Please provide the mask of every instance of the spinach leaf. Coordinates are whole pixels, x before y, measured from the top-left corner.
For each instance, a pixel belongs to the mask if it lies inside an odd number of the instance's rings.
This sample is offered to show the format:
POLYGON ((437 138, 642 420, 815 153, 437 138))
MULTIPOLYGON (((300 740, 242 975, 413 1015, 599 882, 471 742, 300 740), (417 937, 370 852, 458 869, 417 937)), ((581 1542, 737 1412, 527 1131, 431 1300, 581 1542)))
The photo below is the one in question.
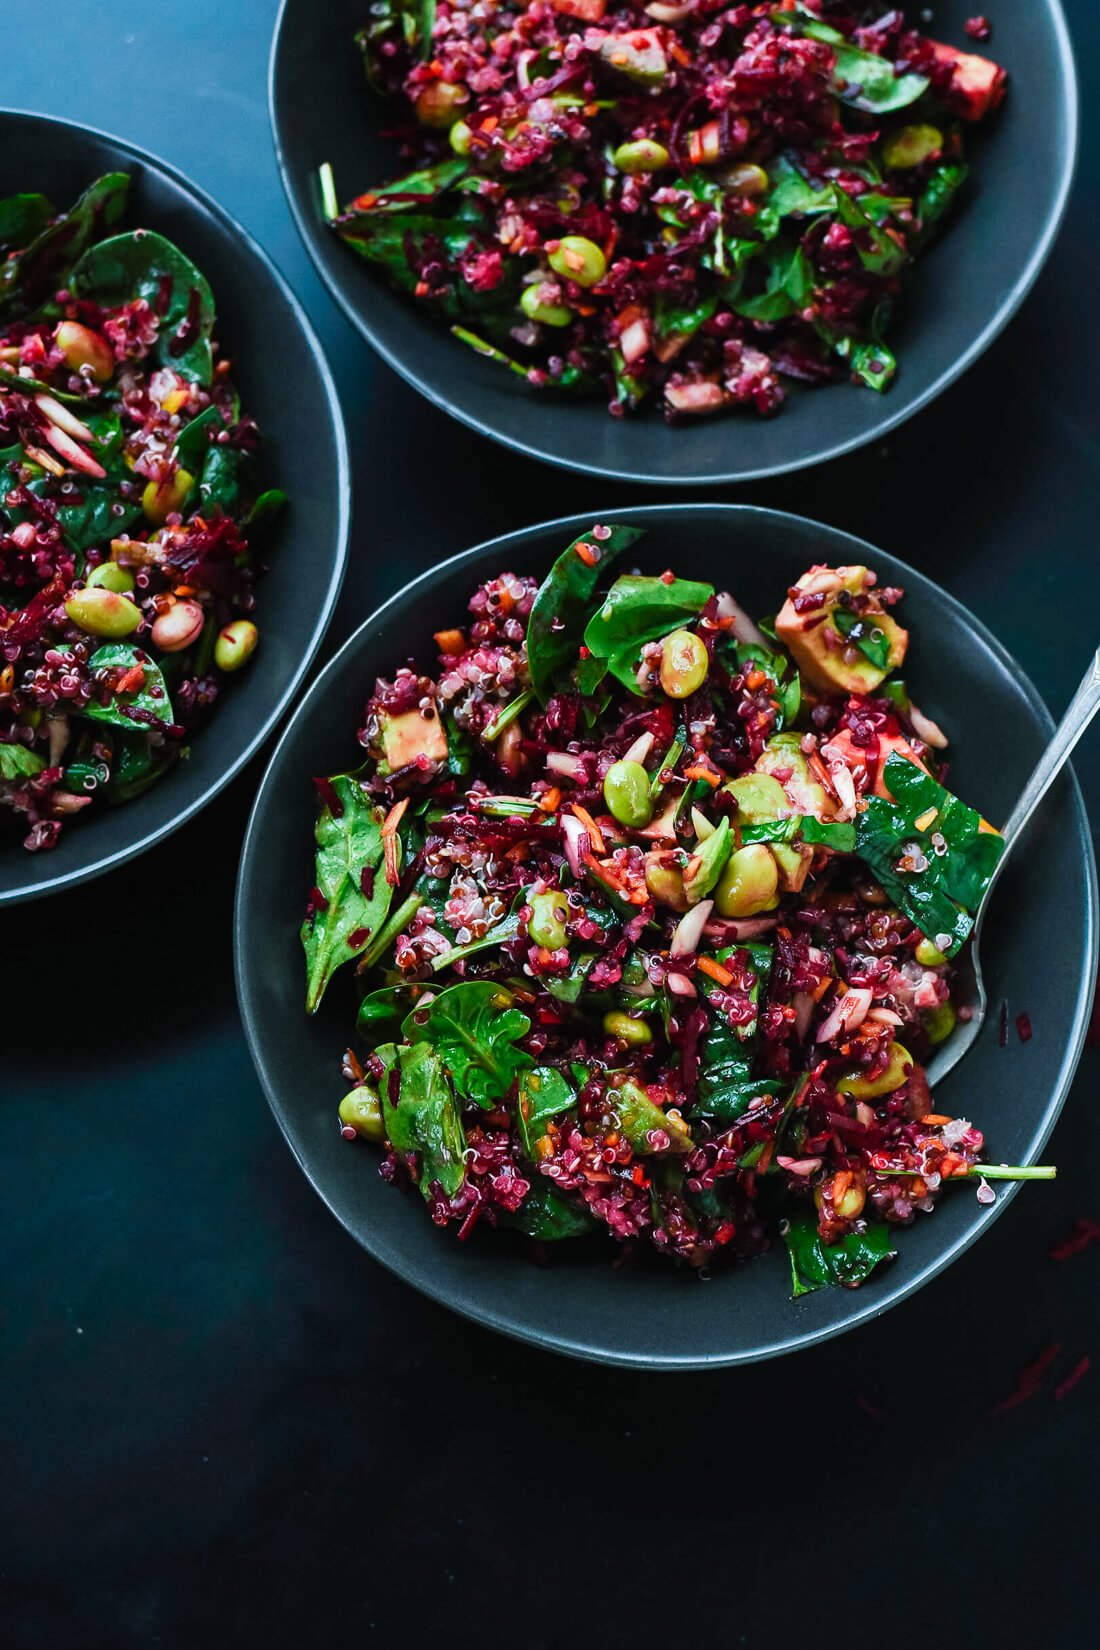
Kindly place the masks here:
POLYGON ((107 704, 103 705, 93 698, 83 708, 80 713, 96 721, 107 723, 135 732, 141 729, 144 718, 127 714, 132 710, 152 714, 160 723, 171 724, 174 720, 174 713, 161 669, 146 653, 129 644, 111 642, 96 650, 89 659, 89 669, 93 672, 107 668, 132 669, 140 665, 144 671, 143 685, 136 691, 113 695, 107 704))
POLYGON ((698 614, 715 592, 711 585, 694 581, 675 579, 668 583, 656 576, 626 575, 616 580, 601 607, 589 621, 584 632, 584 643, 592 657, 603 662, 606 668, 631 691, 640 693, 636 676, 642 645, 668 635, 698 614))
POLYGON ((288 503, 288 496, 282 489, 272 488, 264 491, 256 498, 244 519, 245 527, 266 525, 280 513, 288 503))
POLYGON ((510 914, 480 938, 472 940, 462 945, 457 945, 445 952, 438 953, 431 961, 432 972, 437 973, 452 965, 457 961, 484 950, 491 949, 515 937, 518 932, 519 924, 519 914, 510 914))
POLYGON ((812 296, 814 284, 814 271, 800 245, 790 247, 777 246, 769 251, 767 258, 767 274, 765 290, 757 296, 735 301, 734 307, 738 313, 750 319, 771 322, 784 319, 803 309, 812 296))
POLYGON ((875 334, 870 342, 849 335, 836 333, 822 318, 815 318, 814 327, 818 334, 838 358, 848 364, 854 376, 869 387, 878 391, 884 390, 896 375, 897 359, 877 334, 877 314, 876 310, 875 334))
MULTIPOLYGON (((759 1094, 777 1094, 780 1084, 752 1076, 758 1022, 756 1018, 743 1025, 732 1027, 710 1000, 723 988, 709 978, 701 977, 700 981, 710 1014, 710 1025, 702 1047, 697 1094, 692 1113, 725 1123, 734 1121, 746 1111, 751 1100, 759 1094)), ((744 958, 753 977, 748 996, 754 1004, 758 1004, 762 990, 766 988, 773 960, 773 948, 767 941, 753 941, 723 948, 716 953, 717 961, 724 963, 737 957, 739 971, 744 958)))
POLYGON ((572 1109, 576 1101, 576 1095, 572 1086, 560 1071, 551 1067, 538 1067, 521 1074, 517 1112, 520 1134, 525 1154, 530 1158, 534 1158, 535 1142, 546 1133, 546 1123, 572 1109))
POLYGON ((371 804, 353 775, 343 774, 328 780, 341 810, 335 814, 326 800, 321 807, 316 827, 315 886, 326 904, 307 917, 300 932, 307 960, 307 1012, 315 1013, 335 969, 360 955, 380 929, 388 913, 393 892, 382 871, 384 848, 381 832, 381 810, 371 804))
POLYGON ((0 200, 0 247, 24 247, 47 226, 53 212, 52 206, 45 196, 35 193, 22 193, 0 200))
POLYGON ((866 808, 857 818, 857 854, 870 866, 881 885, 900 908, 940 949, 953 956, 970 933, 977 910, 1005 846, 999 833, 983 827, 982 817, 907 759, 894 753, 887 758, 883 776, 891 797, 869 796, 866 808), (910 867, 914 851, 919 852, 923 870, 910 867))
POLYGON ((357 1030, 369 1044, 375 1045, 380 1038, 397 1034, 402 1020, 409 1012, 415 1001, 415 994, 407 984, 379 988, 369 993, 361 1001, 357 1017, 357 1030))
POLYGON ((608 1093, 608 1101, 618 1118, 621 1132, 635 1152, 648 1154, 654 1150, 649 1136, 655 1131, 660 1130, 669 1137, 671 1152, 682 1155, 692 1149, 693 1142, 689 1127, 682 1117, 668 1113, 654 1103, 638 1082, 629 1079, 619 1088, 608 1093))
POLYGON ((570 1202, 552 1187, 544 1177, 537 1175, 531 1179, 530 1189, 519 1208, 513 1212, 501 1212, 498 1218, 501 1225, 515 1229, 538 1241, 549 1242, 584 1236, 596 1229, 597 1222, 582 1205, 570 1202))
POLYGON ((917 216, 921 225, 920 241, 922 245, 930 238, 934 230, 951 209, 969 174, 968 165, 948 161, 937 166, 925 185, 917 203, 917 216))
POLYGON ((240 450, 215 444, 208 447, 199 482, 199 509, 205 514, 216 512, 232 514, 240 501, 239 472, 245 456, 240 450))
POLYGON ((836 193, 834 184, 811 181, 786 155, 781 155, 770 169, 770 188, 766 204, 779 220, 789 216, 805 216, 834 211, 836 207, 836 193))
POLYGON ((913 73, 897 75, 893 64, 888 59, 852 46, 845 36, 799 5, 792 11, 772 12, 772 21, 790 27, 802 36, 828 44, 833 48, 835 60, 833 88, 838 98, 854 107, 873 114, 884 114, 908 107, 924 94, 930 84, 927 77, 913 73))
MULTIPOLYGON (((101 544, 122 533, 142 516, 140 492, 136 498, 122 499, 111 480, 94 481, 81 476, 74 501, 58 503, 56 518, 70 548, 82 553, 95 544, 101 544)), ((39 476, 26 483, 28 491, 41 497, 53 488, 52 480, 39 476)))
POLYGON ((506 1006, 509 999, 500 986, 490 981, 471 981, 454 984, 427 1003, 415 1008, 403 1021, 402 1034, 411 1043, 427 1042, 437 1050, 459 1095, 488 1109, 506 1096, 519 1073, 533 1064, 531 1056, 516 1045, 531 1029, 530 1019, 516 1007, 506 1006))
POLYGON ((596 960, 596 952, 584 952, 572 959, 568 974, 561 976, 546 976, 544 980, 547 991, 558 1001, 572 1005, 576 1004, 584 991, 589 973, 596 960))
POLYGON ((837 607, 833 613, 832 622, 844 639, 850 639, 861 653, 881 670, 888 669, 891 653, 891 643, 884 631, 872 622, 866 627, 862 616, 850 610, 837 607))
POLYGON ((35 775, 45 767, 44 759, 22 744, 0 743, 0 781, 10 781, 35 775))
POLYGON ((187 423, 176 438, 174 456, 179 464, 193 473, 201 469, 201 462, 208 449, 213 438, 225 425, 219 408, 212 404, 187 423))
POLYGON ((415 1156, 419 1186, 426 1199, 437 1182, 448 1197, 453 1197, 465 1179, 465 1135, 444 1063, 438 1052, 425 1042, 410 1046, 385 1045, 378 1050, 386 1069, 379 1088, 384 1126, 391 1146, 405 1157, 415 1156), (392 1098, 390 1076, 395 1070, 398 1076, 398 1097, 395 1104, 392 1098))
POLYGON ((886 1223, 869 1223, 864 1233, 850 1232, 836 1245, 824 1245, 819 1236, 816 1216, 800 1212, 790 1218, 783 1233, 790 1259, 793 1298, 799 1298, 827 1285, 854 1287, 865 1281, 881 1262, 896 1256, 891 1229, 886 1223))
POLYGON ((127 173, 110 173, 94 181, 69 210, 49 222, 20 254, 9 260, 0 271, 0 312, 17 299, 23 307, 31 307, 45 299, 66 282, 66 275, 74 263, 91 243, 120 220, 125 207, 130 180, 127 173))
POLYGON ((367 219, 377 214, 410 212, 444 195, 465 177, 471 170, 469 159, 454 156, 445 158, 407 174, 370 193, 372 204, 368 207, 358 207, 346 216, 356 220, 367 219))
POLYGON ((836 194, 838 214, 842 223, 855 232, 854 244, 863 267, 870 272, 883 277, 896 276, 912 259, 904 243, 900 244, 865 211, 862 203, 837 185, 836 194))
POLYGON ((92 299, 109 309, 137 298, 145 299, 158 319, 158 335, 151 354, 158 363, 206 386, 212 382, 212 361, 210 341, 216 318, 213 294, 205 277, 173 243, 155 232, 141 229, 104 239, 84 253, 70 274, 69 285, 77 296, 92 299))
POLYGON ((576 540, 559 556, 539 588, 529 616, 527 635, 527 661, 531 683, 540 701, 545 705, 559 684, 576 664, 586 625, 592 613, 598 586, 606 567, 641 536, 641 529, 619 525, 610 525, 604 538, 591 533, 576 540))

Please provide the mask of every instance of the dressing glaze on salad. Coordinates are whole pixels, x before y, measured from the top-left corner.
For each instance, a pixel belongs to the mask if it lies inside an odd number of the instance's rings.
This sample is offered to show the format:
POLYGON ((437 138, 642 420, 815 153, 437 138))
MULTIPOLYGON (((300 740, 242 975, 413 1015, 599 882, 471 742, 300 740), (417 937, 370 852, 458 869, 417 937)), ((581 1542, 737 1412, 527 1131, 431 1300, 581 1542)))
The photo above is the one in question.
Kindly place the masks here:
POLYGON ((49 849, 72 819, 94 803, 126 801, 144 791, 187 753, 189 735, 213 705, 228 675, 245 665, 259 637, 252 618, 255 551, 263 523, 285 500, 275 489, 252 500, 246 490, 247 461, 259 441, 255 421, 242 413, 228 360, 218 351, 214 296, 204 275, 178 247, 150 229, 122 229, 130 178, 117 172, 98 179, 62 214, 37 192, 0 200, 0 823, 21 833, 27 850, 49 849))
MULTIPOLYGON (((412 170, 360 194, 341 213, 330 169, 322 168, 322 194, 334 232, 477 350, 539 387, 606 395, 615 415, 655 401, 673 421, 743 406, 763 415, 778 410, 791 379, 814 385, 845 377, 882 391, 897 371, 885 334, 908 271, 950 211, 967 178, 965 130, 994 110, 1005 93, 1005 70, 980 54, 926 37, 898 8, 818 0, 729 5, 728 0, 654 0, 650 5, 583 0, 377 0, 359 37, 374 90, 391 101, 390 125, 412 170)), ((983 18, 967 26, 979 40, 990 34, 983 18)))
POLYGON ((857 1284, 894 1251, 896 1235, 954 1179, 1017 1172, 980 1166, 984 1137, 971 1122, 939 1111, 923 1065, 956 1023, 951 970, 1003 848, 998 832, 942 784, 946 736, 910 699, 899 673, 910 641, 896 614, 903 595, 862 566, 812 568, 789 590, 773 623, 755 624, 731 595, 673 573, 616 572, 641 535, 631 526, 597 525, 563 552, 543 583, 505 571, 476 590, 464 625, 438 632, 439 663, 431 676, 407 667, 374 685, 358 737, 366 758, 357 770, 320 779, 315 881, 303 930, 311 1013, 337 970, 350 963, 363 993, 339 1119, 345 1136, 378 1142, 386 1179, 419 1189, 438 1225, 508 1225, 542 1241, 599 1233, 702 1266, 722 1255, 750 1258, 784 1234, 797 1294, 829 1282, 857 1284))

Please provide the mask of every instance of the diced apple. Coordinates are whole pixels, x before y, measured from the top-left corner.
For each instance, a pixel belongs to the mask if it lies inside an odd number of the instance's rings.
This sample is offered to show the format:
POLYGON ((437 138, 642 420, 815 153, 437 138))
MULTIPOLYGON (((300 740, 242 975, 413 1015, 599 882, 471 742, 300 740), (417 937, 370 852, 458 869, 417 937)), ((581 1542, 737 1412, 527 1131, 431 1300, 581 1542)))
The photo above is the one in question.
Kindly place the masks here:
POLYGON ((958 114, 966 121, 979 121, 1002 101, 1007 87, 1007 71, 990 60, 979 55, 962 51, 948 44, 932 41, 931 45, 937 60, 954 65, 954 74, 950 90, 950 98, 958 114))
MULTIPOLYGON (((852 774, 858 790, 865 792, 867 788, 867 754, 864 749, 854 744, 850 730, 844 727, 821 747, 821 755, 830 768, 836 762, 842 763, 852 774)), ((892 753, 902 756, 926 772, 927 768, 901 733, 880 732, 878 736, 879 754, 872 789, 874 795, 891 799, 884 778, 885 763, 892 753)))
POLYGON ((425 758, 430 762, 439 763, 446 761, 448 753, 446 732, 438 713, 434 712, 430 718, 425 718, 418 709, 395 715, 382 716, 381 733, 385 765, 391 773, 425 758))
POLYGON ((797 596, 819 595, 822 599, 819 605, 797 604, 790 594, 775 622, 777 636, 789 648, 802 675, 814 687, 824 692, 871 693, 905 658, 909 634, 886 613, 872 608, 864 618, 885 636, 890 646, 885 667, 881 667, 850 645, 832 622, 842 594, 865 595, 872 586, 866 567, 856 565, 839 569, 817 566, 804 575, 794 588, 797 596))

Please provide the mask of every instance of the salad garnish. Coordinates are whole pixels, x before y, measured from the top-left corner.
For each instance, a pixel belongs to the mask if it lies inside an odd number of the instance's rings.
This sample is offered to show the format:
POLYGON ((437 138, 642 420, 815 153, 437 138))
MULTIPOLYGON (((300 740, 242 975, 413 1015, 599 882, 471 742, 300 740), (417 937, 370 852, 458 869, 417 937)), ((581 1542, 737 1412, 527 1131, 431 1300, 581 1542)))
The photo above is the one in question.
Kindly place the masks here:
POLYGON ((882 392, 898 370, 886 333, 911 269, 954 206, 968 176, 966 129, 995 110, 1005 93, 1006 71, 982 55, 931 39, 895 9, 785 0, 730 6, 723 0, 655 1, 642 9, 610 0, 433 0, 378 0, 359 38, 371 87, 394 107, 388 122, 401 141, 406 173, 357 195, 341 212, 331 167, 321 167, 321 207, 334 232, 397 287, 448 324, 456 338, 537 388, 606 396, 616 416, 655 402, 674 423, 739 407, 767 416, 783 405, 787 383, 818 384, 845 378, 882 392))
POLYGON ((352 771, 320 779, 315 881, 302 931, 312 1013, 340 969, 359 986, 358 1047, 345 1052, 341 1130, 381 1145, 384 1177, 419 1189, 436 1224, 509 1226, 545 1242, 600 1232, 703 1268, 721 1254, 747 1260, 783 1235, 796 1297, 829 1283, 856 1286, 896 1251, 898 1234, 954 1180, 975 1180, 980 1202, 993 1201, 995 1180, 1051 1178, 1053 1170, 986 1163, 981 1130, 935 1105, 923 1067, 968 1009, 953 998, 953 967, 1004 848, 998 831, 945 787, 944 731, 912 702, 901 675, 911 638, 897 616, 904 595, 864 566, 812 567, 788 590, 775 620, 755 622, 731 594, 676 573, 633 570, 645 540, 636 528, 598 523, 565 549, 542 582, 506 571, 476 589, 465 624, 437 632, 438 666, 429 676, 411 664, 373 686, 358 737, 365 759, 352 771))
POLYGON ((257 646, 253 587, 263 526, 285 499, 276 488, 255 497, 247 488, 248 464, 258 442, 257 424, 240 409, 230 361, 218 351, 214 296, 204 275, 179 248, 154 230, 123 228, 130 175, 116 172, 95 180, 68 211, 58 213, 43 195, 29 192, 0 202, 0 809, 17 822, 29 851, 52 848, 67 822, 103 797, 115 803, 137 797, 188 753, 188 737, 257 646))

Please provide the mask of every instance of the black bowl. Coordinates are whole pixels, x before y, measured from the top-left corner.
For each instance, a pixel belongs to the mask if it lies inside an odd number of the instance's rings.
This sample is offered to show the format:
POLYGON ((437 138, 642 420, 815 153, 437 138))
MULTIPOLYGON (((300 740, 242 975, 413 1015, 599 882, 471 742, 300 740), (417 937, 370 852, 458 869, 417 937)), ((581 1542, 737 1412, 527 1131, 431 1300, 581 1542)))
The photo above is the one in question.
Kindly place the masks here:
MULTIPOLYGON (((235 921, 237 985, 247 1038, 274 1113, 304 1171, 333 1212, 371 1254, 426 1293, 478 1321, 549 1348, 611 1363, 667 1368, 731 1364, 769 1356, 836 1335, 911 1294, 987 1229, 1016 1188, 983 1210, 968 1186, 945 1196, 935 1214, 899 1236, 900 1259, 857 1292, 823 1291, 792 1304, 783 1247, 740 1269, 718 1269, 706 1288, 687 1270, 645 1265, 613 1270, 611 1243, 564 1250, 547 1270, 532 1267, 509 1233, 479 1233, 465 1246, 432 1225, 419 1197, 401 1196, 379 1178, 372 1149, 343 1142, 336 1123, 340 1056, 353 1034, 356 993, 349 970, 337 976, 314 1020, 304 1014, 304 966, 298 931, 312 878, 313 776, 348 769, 362 756, 354 735, 376 674, 388 674, 411 653, 430 669, 433 631, 461 617, 476 583, 505 569, 542 576, 556 553, 594 520, 588 516, 541 524, 456 555, 414 581, 365 622, 316 680, 279 743, 256 800, 242 856, 235 921)), ((995 820, 1005 819, 1053 728, 1036 690, 993 636, 954 599, 906 564, 848 535, 801 518, 750 507, 685 505, 618 510, 603 519, 628 520, 649 529, 637 552, 639 563, 730 586, 751 612, 773 612, 787 586, 814 561, 866 562, 907 591, 902 614, 915 633, 907 673, 916 701, 952 735, 952 783, 995 820)), ((1095 975, 1096 879, 1091 840, 1077 782, 1068 774, 1059 781, 1002 880, 982 936, 989 999, 1025 1007, 1036 1031, 1032 1042, 999 1047, 996 1009, 971 1054, 940 1086, 944 1109, 978 1121, 994 1161, 1032 1162, 1051 1131, 1081 1052, 1095 975)))
POLYGON ((218 335, 231 358, 244 407, 257 418, 264 439, 255 471, 258 485, 280 485, 292 501, 270 536, 269 571, 258 587, 257 621, 262 639, 255 658, 227 690, 191 743, 191 758, 144 795, 120 807, 94 806, 63 832, 57 849, 32 856, 13 841, 0 855, 0 905, 41 896, 128 862, 189 819, 236 775, 273 729, 311 664, 331 616, 343 577, 349 532, 350 494, 346 441, 338 398, 320 346, 301 308, 268 257, 227 213, 170 166, 128 143, 90 129, 36 114, 0 111, 0 198, 16 190, 40 190, 62 209, 95 177, 108 171, 127 170, 133 179, 125 224, 153 227, 178 243, 209 277, 218 307, 218 335))
MULTIPOLYGON (((1077 88, 1070 44, 1059 0, 998 8, 991 53, 1010 70, 1014 86, 1002 111, 973 137, 974 163, 967 204, 915 273, 912 296, 890 337, 902 363, 897 382, 885 396, 848 384, 792 393, 780 416, 766 422, 744 413, 672 429, 655 412, 624 421, 610 418, 602 398, 574 401, 532 391, 502 368, 477 357, 408 300, 391 291, 380 276, 326 228, 316 175, 323 161, 333 165, 340 201, 401 174, 396 146, 379 134, 396 119, 367 86, 354 34, 370 12, 366 0, 332 0, 319 12, 312 0, 283 0, 271 57, 270 102, 276 149, 292 212, 316 268, 351 321, 390 366, 443 410, 508 447, 566 468, 629 481, 691 485, 748 480, 808 466, 877 439, 931 401, 982 354, 1021 303, 1047 256, 1065 209, 1077 146, 1077 88)), ((973 12, 972 0, 940 0, 933 30, 939 37, 966 45, 963 23, 973 12)))

